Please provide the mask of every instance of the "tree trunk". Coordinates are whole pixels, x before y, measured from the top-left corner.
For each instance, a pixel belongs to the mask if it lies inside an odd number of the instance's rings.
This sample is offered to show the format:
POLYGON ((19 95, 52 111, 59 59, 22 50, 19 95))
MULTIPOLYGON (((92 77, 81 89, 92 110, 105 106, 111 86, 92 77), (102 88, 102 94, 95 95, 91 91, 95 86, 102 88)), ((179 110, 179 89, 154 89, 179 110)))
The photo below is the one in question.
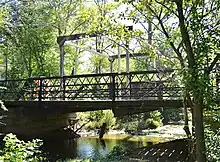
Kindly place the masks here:
POLYGON ((201 102, 196 102, 194 106, 194 112, 195 128, 196 145, 196 158, 197 162, 206 162, 205 145, 204 133, 203 116, 203 107, 201 102))
POLYGON ((102 139, 106 131, 106 128, 107 124, 105 123, 104 122, 100 129, 99 135, 99 139, 102 139))
POLYGON ((191 134, 189 128, 189 124, 188 120, 189 122, 188 115, 187 106, 186 102, 186 98, 185 98, 183 103, 184 111, 184 128, 183 128, 188 138, 191 138, 191 134))
POLYGON ((194 115, 195 127, 196 147, 196 158, 197 162, 204 162, 206 161, 205 148, 204 134, 203 117, 203 93, 199 92, 198 92, 200 88, 199 85, 199 74, 197 70, 195 55, 195 54, 191 45, 190 35, 189 34, 185 21, 183 6, 183 0, 175 0, 176 6, 177 4, 177 9, 181 34, 182 35, 182 39, 185 46, 185 51, 187 54, 188 65, 190 77, 191 87, 188 87, 192 89, 193 93, 194 100, 195 102, 193 107, 194 115))

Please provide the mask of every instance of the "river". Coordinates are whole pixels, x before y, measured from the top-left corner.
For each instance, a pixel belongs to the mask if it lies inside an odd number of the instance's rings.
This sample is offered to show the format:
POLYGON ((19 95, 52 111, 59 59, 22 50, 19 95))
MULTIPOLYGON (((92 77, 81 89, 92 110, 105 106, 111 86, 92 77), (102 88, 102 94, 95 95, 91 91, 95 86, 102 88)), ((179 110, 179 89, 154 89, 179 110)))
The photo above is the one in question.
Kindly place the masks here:
POLYGON ((67 161, 71 159, 84 159, 88 158, 93 159, 99 159, 109 153, 114 147, 115 146, 120 146, 126 149, 133 149, 144 146, 151 145, 155 143, 157 143, 161 141, 166 141, 163 139, 155 138, 151 138, 144 136, 133 136, 125 134, 119 134, 115 135, 105 135, 103 140, 99 140, 97 136, 91 137, 83 137, 76 139, 67 139, 63 140, 61 139, 45 140, 44 143, 44 151, 48 153, 48 157, 50 161, 54 161, 58 160, 63 161, 67 161))

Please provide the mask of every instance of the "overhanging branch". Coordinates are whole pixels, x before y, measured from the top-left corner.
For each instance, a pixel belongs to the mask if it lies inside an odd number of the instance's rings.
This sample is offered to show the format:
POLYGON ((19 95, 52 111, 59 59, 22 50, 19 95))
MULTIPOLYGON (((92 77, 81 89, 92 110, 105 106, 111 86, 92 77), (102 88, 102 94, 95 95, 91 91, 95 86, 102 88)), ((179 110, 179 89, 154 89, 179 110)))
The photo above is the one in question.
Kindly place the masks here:
POLYGON ((214 67, 220 58, 220 53, 218 53, 208 68, 207 71, 208 74, 212 71, 214 67))

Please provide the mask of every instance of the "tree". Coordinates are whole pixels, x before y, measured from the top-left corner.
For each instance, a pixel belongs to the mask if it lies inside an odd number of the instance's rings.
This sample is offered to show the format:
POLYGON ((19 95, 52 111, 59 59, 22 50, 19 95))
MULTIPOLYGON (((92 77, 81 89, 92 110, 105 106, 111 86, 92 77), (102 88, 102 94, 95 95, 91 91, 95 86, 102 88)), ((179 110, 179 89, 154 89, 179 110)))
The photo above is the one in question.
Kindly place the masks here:
MULTIPOLYGON (((35 76, 44 75, 49 75, 48 72, 51 71, 47 69, 49 62, 45 59, 48 57, 48 53, 50 49, 53 44, 54 36, 53 38, 51 27, 46 24, 49 18, 45 13, 45 10, 43 10, 43 4, 39 1, 19 2, 10 3, 3 6, 6 12, 8 13, 4 20, 3 26, 1 28, 1 33, 2 37, 6 40, 8 48, 6 52, 8 56, 8 61, 10 64, 9 68, 11 76, 11 78, 19 78, 35 76)), ((50 57, 51 61, 56 59, 53 59, 50 57)), ((54 66, 53 67, 49 66, 52 70, 54 66)), ((49 55, 53 57, 53 55, 49 55)))
MULTIPOLYGON (((76 32, 80 32, 85 28, 80 27, 89 21, 89 17, 84 10, 84 3, 80 1, 67 0, 63 1, 55 0, 57 1, 43 1, 41 0, 33 1, 32 0, 27 2, 20 1, 10 2, 5 2, 2 7, 0 17, 4 14, 3 18, 0 22, 1 36, 7 41, 8 51, 4 52, 4 54, 7 53, 8 57, 10 76, 12 78, 20 78, 36 76, 42 76, 58 75, 59 63, 59 49, 56 42, 56 37, 60 35, 69 34, 76 32)), ((71 58, 74 54, 73 50, 67 50, 71 58)), ((69 67, 67 64, 67 70, 70 71, 69 67)), ((70 64, 74 64, 72 59, 70 64)))
POLYGON ((148 0, 144 0, 138 2, 132 1, 128 1, 134 10, 132 12, 131 17, 136 20, 138 18, 137 22, 146 21, 151 21, 155 28, 165 36, 168 43, 175 53, 178 59, 180 67, 182 68, 182 81, 185 85, 185 93, 184 95, 187 100, 187 104, 191 106, 194 114, 193 119, 195 123, 196 159, 198 162, 206 161, 205 151, 203 117, 203 111, 209 102, 212 95, 210 90, 212 82, 211 73, 213 69, 218 61, 220 56, 219 51, 219 28, 220 23, 219 18, 220 3, 216 0, 208 1, 198 1, 190 0, 192 1, 175 0, 171 1, 155 0, 156 1, 148 0))

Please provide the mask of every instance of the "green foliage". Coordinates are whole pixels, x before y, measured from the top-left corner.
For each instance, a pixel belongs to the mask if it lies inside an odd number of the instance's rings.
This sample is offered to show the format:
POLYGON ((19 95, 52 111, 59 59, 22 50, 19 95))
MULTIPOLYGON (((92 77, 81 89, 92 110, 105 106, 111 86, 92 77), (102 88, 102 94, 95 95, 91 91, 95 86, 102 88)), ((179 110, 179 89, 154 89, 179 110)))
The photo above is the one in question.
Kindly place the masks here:
POLYGON ((145 113, 145 118, 147 118, 145 121, 145 128, 143 129, 154 129, 162 125, 161 117, 161 113, 158 111, 152 111, 154 112, 150 112, 146 114, 145 113))
POLYGON ((204 119, 206 126, 210 127, 208 128, 215 132, 216 130, 220 129, 220 110, 219 112, 220 107, 217 106, 211 110, 205 112, 204 117, 204 119))
POLYGON ((116 123, 116 118, 115 120, 114 115, 111 110, 97 110, 99 111, 83 112, 77 114, 79 119, 80 119, 80 123, 84 123, 88 122, 89 123, 85 125, 85 129, 92 130, 96 129, 101 127, 103 123, 106 123, 107 125, 107 129, 113 129, 116 123))
POLYGON ((114 162, 123 161, 121 160, 126 161, 125 154, 126 156, 126 152, 124 148, 120 146, 115 146, 111 152, 104 158, 100 161, 108 162, 110 161, 112 162, 114 162))
POLYGON ((175 108, 173 109, 164 109, 162 112, 162 117, 165 125, 166 124, 169 122, 175 122, 179 121, 183 119, 183 110, 179 108, 175 108))
POLYGON ((215 162, 220 161, 220 129, 218 129, 214 132, 209 130, 207 130, 205 136, 206 134, 206 146, 207 152, 206 150, 207 156, 207 160, 210 162, 215 162))
POLYGON ((84 123, 88 122, 88 124, 86 124, 84 128, 88 130, 93 130, 101 127, 103 123, 107 123, 107 129, 125 129, 125 131, 137 131, 145 129, 154 129, 160 126, 161 126, 162 122, 161 117, 161 113, 158 111, 150 112, 146 113, 136 114, 130 116, 126 116, 119 118, 115 118, 114 115, 111 110, 100 110, 98 111, 86 112, 78 113, 78 117, 80 121, 80 123, 84 123))
POLYGON ((127 132, 132 131, 137 131, 138 129, 138 121, 130 121, 132 122, 127 122, 125 123, 121 122, 117 123, 121 126, 119 128, 123 129, 124 127, 125 131, 129 131, 127 132))
MULTIPOLYGON (((4 45, 7 46, 7 50, 4 50, 4 54, 7 55, 9 64, 8 66, 9 78, 19 78, 35 76, 44 75, 50 75, 47 69, 48 67, 52 69, 58 65, 52 54, 50 55, 51 49, 54 44, 55 36, 54 38, 52 27, 44 23, 49 21, 49 16, 44 13, 44 6, 40 1, 34 2, 36 1, 20 2, 20 1, 13 4, 3 6, 8 14, 4 23, 4 25, 1 29, 2 33, 2 37, 8 42, 4 45), (51 62, 53 62, 53 66, 49 66, 51 62), (47 60, 48 54, 50 61, 47 60)), ((55 71, 52 72, 55 73, 55 71)))
POLYGON ((145 126, 141 129, 155 129, 160 126, 161 126, 161 121, 156 120, 152 118, 151 119, 147 119, 145 123, 145 126))
POLYGON ((41 156, 41 152, 39 149, 42 144, 42 141, 37 139, 36 140, 32 140, 32 142, 28 141, 29 142, 25 142, 21 140, 17 139, 16 135, 10 134, 8 134, 4 137, 5 145, 3 149, 1 152, 0 160, 8 162, 23 162, 27 161, 32 162, 42 161, 46 159, 41 156))
MULTIPOLYGON (((0 59, 3 60, 3 56, 7 54, 8 60, 8 78, 14 79, 15 78, 21 78, 41 76, 55 76, 59 75, 59 49, 56 40, 57 36, 79 33, 90 33, 99 32, 104 30, 109 32, 109 37, 114 40, 122 37, 127 39, 130 38, 130 33, 124 30, 124 25, 112 22, 116 19, 112 11, 118 7, 120 3, 107 3, 105 4, 97 1, 96 3, 92 2, 73 0, 50 0, 46 1, 42 0, 32 1, 23 1, 19 0, 13 3, 8 2, 4 3, 0 10, 0 35, 8 42, 0 49, 0 59), (120 36, 116 37, 120 32, 120 36)), ((80 48, 77 54, 74 45, 65 43, 65 75, 71 75, 73 68, 79 73, 80 69, 78 69, 79 64, 76 60, 80 58, 80 54, 84 52, 84 48, 80 48)), ((93 55, 89 68, 89 72, 95 68, 99 69, 103 72, 107 72, 109 69, 109 62, 106 57, 104 58, 98 55, 93 55)), ((104 45, 109 46, 109 42, 101 42, 99 49, 104 51, 106 47, 104 45)), ((79 40, 80 45, 87 45, 92 42, 87 38, 86 40, 79 40)))
POLYGON ((108 58, 105 56, 101 56, 96 54, 92 56, 90 60, 91 61, 90 68, 89 66, 90 72, 92 68, 95 68, 91 71, 97 71, 99 73, 104 73, 109 72, 109 63, 110 65, 108 58))
POLYGON ((205 130, 205 139, 207 158, 209 162, 213 162, 220 161, 220 113, 219 108, 217 105, 210 110, 205 112, 204 118, 206 127, 207 127, 205 130))
POLYGON ((117 119, 117 128, 120 129, 125 129, 125 131, 139 131, 145 129, 154 129, 162 125, 161 117, 161 113, 158 111, 152 111, 154 112, 150 112, 144 113, 131 115, 129 116, 125 116, 117 119))

